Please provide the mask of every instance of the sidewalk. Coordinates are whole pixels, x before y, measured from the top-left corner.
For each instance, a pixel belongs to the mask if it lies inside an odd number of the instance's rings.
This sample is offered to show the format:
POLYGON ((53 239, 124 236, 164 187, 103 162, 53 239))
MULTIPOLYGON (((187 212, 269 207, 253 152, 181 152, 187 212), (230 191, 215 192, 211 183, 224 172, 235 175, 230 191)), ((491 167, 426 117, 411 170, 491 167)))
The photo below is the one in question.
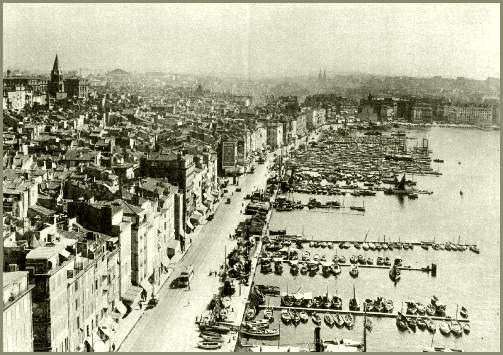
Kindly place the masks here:
MULTIPOLYGON (((112 335, 110 341, 110 351, 112 351, 111 346, 115 343, 115 351, 118 351, 125 340, 134 328, 135 326, 142 317, 145 311, 145 305, 140 309, 134 309, 124 318, 119 321, 116 331, 112 335)), ((159 284, 155 285, 154 289, 156 294, 159 294, 161 290, 174 271, 177 265, 182 261, 184 257, 190 249, 193 243, 188 243, 185 250, 175 255, 168 266, 168 271, 161 274, 159 284)), ((198 225, 193 232, 186 237, 195 241, 198 237, 202 229, 202 225, 198 225)), ((220 207, 222 200, 220 200, 213 209, 213 213, 220 207)), ((207 220, 204 224, 208 223, 207 220)), ((158 301, 162 303, 162 300, 158 301)))

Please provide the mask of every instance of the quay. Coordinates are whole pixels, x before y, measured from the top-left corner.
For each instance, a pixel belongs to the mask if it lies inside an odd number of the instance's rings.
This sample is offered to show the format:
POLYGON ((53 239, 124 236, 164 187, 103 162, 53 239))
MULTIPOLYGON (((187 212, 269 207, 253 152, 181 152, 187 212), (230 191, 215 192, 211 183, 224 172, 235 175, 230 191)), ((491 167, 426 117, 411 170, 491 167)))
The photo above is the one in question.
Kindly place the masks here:
MULTIPOLYGON (((345 243, 350 243, 352 246, 356 241, 362 245, 363 241, 351 240, 320 240, 308 239, 300 237, 294 240, 295 242, 306 243, 315 242, 322 243, 320 242, 336 244, 345 243)), ((421 246, 421 244, 425 244, 429 247, 433 246, 433 241, 423 242, 414 241, 412 242, 400 241, 401 244, 408 244, 417 246, 421 246)), ((456 246, 463 246, 468 248, 477 245, 475 244, 461 244, 455 243, 456 246)), ((379 244, 380 245, 384 244, 384 242, 369 241, 366 243, 372 243, 375 245, 379 244)), ((276 239, 282 240, 282 235, 275 235, 276 239)), ((376 251, 380 252, 384 250, 373 250, 369 249, 364 252, 376 251)), ((395 249, 394 247, 392 251, 398 250, 399 251, 404 249, 395 249)), ((387 242, 387 244, 394 243, 396 242, 387 242)), ((321 249, 320 247, 315 249, 321 249)), ((326 248, 325 248, 327 250, 331 250, 326 248)))
MULTIPOLYGON (((358 316, 362 316, 366 315, 372 317, 395 318, 397 317, 397 314, 391 313, 369 312, 346 310, 341 310, 329 309, 317 308, 295 307, 275 306, 259 305, 258 307, 261 309, 270 308, 275 310, 279 310, 286 309, 296 311, 304 311, 309 312, 326 313, 349 314, 358 316)), ((428 316, 414 315, 406 315, 407 317, 420 318, 429 318, 432 320, 445 321, 449 321, 455 319, 451 317, 428 316)), ((467 319, 462 319, 462 318, 457 320, 460 322, 468 323, 471 322, 467 319)))
MULTIPOLYGON (((385 269, 388 270, 392 267, 391 266, 379 265, 366 265, 346 263, 344 264, 338 264, 339 266, 344 267, 349 267, 355 265, 359 268, 381 269, 385 269)), ((400 266, 402 267, 397 267, 397 269, 401 270, 416 271, 429 272, 433 269, 432 268, 431 266, 427 266, 423 268, 419 268, 410 266, 400 266)), ((283 259, 279 260, 279 259, 274 260, 276 261, 280 261, 284 263, 288 263, 292 260, 283 259)))

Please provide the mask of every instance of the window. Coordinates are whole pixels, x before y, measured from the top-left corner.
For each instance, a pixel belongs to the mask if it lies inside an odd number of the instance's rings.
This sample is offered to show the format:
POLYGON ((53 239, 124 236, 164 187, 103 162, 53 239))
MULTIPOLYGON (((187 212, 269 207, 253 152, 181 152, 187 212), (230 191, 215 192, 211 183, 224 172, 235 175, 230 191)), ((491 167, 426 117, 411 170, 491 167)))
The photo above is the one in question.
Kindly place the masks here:
POLYGON ((76 299, 75 300, 75 309, 78 310, 78 301, 80 300, 76 299))
POLYGON ((77 328, 80 328, 80 318, 78 315, 76 320, 77 328))
POLYGON ((75 284, 74 288, 75 286, 75 291, 79 290, 78 289, 78 286, 79 280, 76 280, 75 284))
POLYGON ((86 328, 87 336, 90 336, 89 327, 89 325, 87 325, 86 328))

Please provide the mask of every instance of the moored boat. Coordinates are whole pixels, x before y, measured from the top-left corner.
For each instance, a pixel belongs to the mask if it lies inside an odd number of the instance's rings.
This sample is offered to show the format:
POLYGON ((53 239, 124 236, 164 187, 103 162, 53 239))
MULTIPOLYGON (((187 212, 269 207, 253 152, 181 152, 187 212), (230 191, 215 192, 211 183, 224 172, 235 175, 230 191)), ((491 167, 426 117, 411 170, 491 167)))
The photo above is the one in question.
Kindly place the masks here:
POLYGON ((346 314, 344 317, 344 323, 347 328, 350 329, 354 326, 354 317, 350 314, 346 314))
POLYGON ((331 314, 327 314, 324 316, 324 320, 326 324, 330 327, 333 327, 335 323, 335 321, 332 315, 331 314))
POLYGON ((281 313, 281 320, 286 324, 290 324, 291 320, 291 315, 289 311, 285 309, 283 309, 281 313))
POLYGON ((439 329, 442 334, 446 336, 448 336, 450 333, 451 332, 450 327, 446 322, 442 321, 439 324, 439 329))
POLYGON ((461 325, 458 321, 454 320, 452 320, 450 325, 451 331, 456 337, 460 337, 463 333, 463 329, 461 325))
POLYGON ((465 334, 469 334, 471 330, 470 326, 467 322, 463 327, 463 331, 465 334))
POLYGON ((357 266, 355 265, 350 269, 349 274, 354 278, 358 277, 359 271, 357 266))
POLYGON ((299 315, 301 322, 305 323, 307 322, 309 318, 308 314, 304 311, 301 311, 299 314, 299 315))
POLYGON ((345 323, 344 320, 343 316, 341 314, 337 314, 335 317, 335 325, 339 328, 343 327, 345 323))
POLYGON ((222 344, 221 342, 213 341, 209 341, 203 340, 198 343, 198 347, 203 349, 212 350, 218 349, 221 348, 222 344))
POLYGON ((248 330, 242 330, 241 333, 247 336, 257 338, 274 338, 279 336, 280 334, 279 329, 250 329, 248 330))
POLYGON ((321 324, 321 317, 315 312, 314 312, 311 317, 314 324, 319 325, 321 324))
POLYGON ((399 329, 403 331, 408 329, 407 320, 407 318, 400 312, 399 311, 396 320, 396 324, 399 329))

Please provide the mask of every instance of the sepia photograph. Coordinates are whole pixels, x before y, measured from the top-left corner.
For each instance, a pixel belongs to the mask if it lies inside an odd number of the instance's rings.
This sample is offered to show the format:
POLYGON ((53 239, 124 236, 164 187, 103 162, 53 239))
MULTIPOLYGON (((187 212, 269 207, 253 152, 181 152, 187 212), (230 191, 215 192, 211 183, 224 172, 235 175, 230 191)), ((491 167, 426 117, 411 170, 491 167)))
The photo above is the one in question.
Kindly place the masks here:
POLYGON ((3 272, 3 352, 500 352, 500 3, 4 3, 3 8, 2 190, 3 272))

